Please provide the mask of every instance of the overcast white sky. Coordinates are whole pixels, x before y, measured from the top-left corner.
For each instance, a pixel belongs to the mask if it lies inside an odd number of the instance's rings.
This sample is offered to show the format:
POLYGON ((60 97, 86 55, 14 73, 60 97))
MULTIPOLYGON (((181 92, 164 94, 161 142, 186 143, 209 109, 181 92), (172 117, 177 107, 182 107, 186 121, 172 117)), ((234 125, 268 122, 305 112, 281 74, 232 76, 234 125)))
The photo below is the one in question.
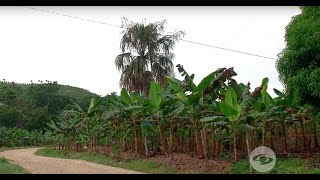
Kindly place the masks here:
MULTIPOLYGON (((22 83, 27 83, 31 81, 44 80, 58 81, 58 83, 84 88, 103 96, 114 91, 120 92, 119 84, 120 74, 116 69, 114 63, 115 58, 120 52, 120 42, 122 29, 101 24, 89 22, 53 14, 33 10, 22 7, 0 7, 0 79, 22 83)), ((80 7, 34 7, 36 8, 70 15, 121 26, 121 17, 126 16, 129 20, 140 21, 145 18, 147 23, 167 19, 166 29, 169 33, 175 30, 184 30, 186 34, 184 39, 245 52, 276 58, 278 53, 285 47, 284 35, 286 25, 290 22, 291 17, 301 12, 298 7, 183 7, 80 7)), ((284 90, 278 79, 278 74, 275 67, 275 60, 256 57, 193 44, 181 41, 174 48, 175 57, 174 64, 182 64, 187 71, 195 74, 195 82, 199 83, 205 76, 220 67, 234 67, 238 75, 234 78, 240 83, 251 82, 251 91, 260 84, 264 77, 269 77, 269 94, 274 95, 273 88, 284 90)), ((176 72, 177 78, 181 79, 180 75, 176 72)))

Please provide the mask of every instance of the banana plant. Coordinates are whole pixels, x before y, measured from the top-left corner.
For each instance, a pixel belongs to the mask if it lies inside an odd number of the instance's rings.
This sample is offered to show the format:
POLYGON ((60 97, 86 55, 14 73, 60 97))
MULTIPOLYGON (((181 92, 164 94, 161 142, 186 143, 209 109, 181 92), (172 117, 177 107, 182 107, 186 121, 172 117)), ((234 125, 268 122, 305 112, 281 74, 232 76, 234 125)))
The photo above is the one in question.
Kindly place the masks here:
POLYGON ((84 111, 78 104, 74 102, 74 108, 77 110, 67 110, 63 112, 64 116, 71 115, 76 117, 82 122, 85 124, 88 138, 88 148, 90 151, 93 146, 94 139, 96 134, 97 134, 95 126, 97 125, 97 121, 99 121, 100 116, 98 116, 98 111, 102 102, 102 100, 101 98, 95 99, 97 98, 92 98, 90 102, 90 104, 87 110, 88 111, 84 111))
POLYGON ((255 119, 256 119, 256 128, 257 130, 257 125, 259 121, 260 120, 262 124, 262 146, 265 146, 266 142, 266 129, 268 117, 270 114, 270 109, 274 103, 273 99, 271 97, 267 92, 268 84, 268 78, 264 78, 260 87, 262 87, 260 91, 258 92, 253 92, 258 94, 255 99, 257 100, 252 103, 254 110, 254 112, 249 115, 255 119))
POLYGON ((241 112, 241 107, 237 100, 237 96, 233 88, 229 87, 226 92, 225 96, 225 100, 220 102, 219 104, 221 112, 228 118, 229 122, 230 125, 233 131, 233 139, 234 157, 235 161, 237 161, 238 157, 237 157, 236 138, 236 128, 239 122, 239 120, 241 112))
POLYGON ((137 97, 134 93, 130 93, 130 94, 123 88, 121 91, 121 98, 126 107, 122 110, 127 111, 131 114, 131 119, 133 123, 134 140, 135 146, 135 152, 138 153, 138 138, 137 127, 138 117, 137 117, 142 108, 142 105, 137 105, 138 101, 139 102, 137 97))
POLYGON ((199 113, 200 109, 199 105, 201 96, 204 91, 211 83, 214 77, 214 73, 212 73, 207 76, 200 82, 198 86, 195 86, 188 96, 182 90, 182 89, 176 80, 170 77, 167 77, 169 83, 171 88, 175 91, 176 96, 180 99, 184 106, 184 107, 191 116, 191 121, 193 126, 194 136, 195 137, 197 153, 199 158, 202 159, 203 157, 202 147, 199 139, 197 130, 198 128, 198 121, 197 117, 199 113))
POLYGON ((152 81, 150 85, 149 101, 148 102, 149 106, 149 111, 154 118, 156 119, 158 127, 160 138, 162 149, 163 153, 167 155, 167 147, 166 145, 164 131, 161 117, 162 115, 162 110, 160 107, 162 101, 163 103, 163 93, 159 84, 154 81, 152 81))
MULTIPOLYGON (((174 96, 170 96, 172 95, 168 93, 169 94, 165 94, 162 105, 163 111, 163 117, 169 121, 170 123, 169 143, 170 159, 173 160, 173 139, 175 134, 173 133, 175 132, 174 129, 176 128, 178 129, 179 128, 177 125, 180 117, 184 115, 184 110, 185 110, 181 102, 179 100, 178 102, 178 97, 174 96)), ((183 131, 179 132, 182 133, 182 132, 183 131)))

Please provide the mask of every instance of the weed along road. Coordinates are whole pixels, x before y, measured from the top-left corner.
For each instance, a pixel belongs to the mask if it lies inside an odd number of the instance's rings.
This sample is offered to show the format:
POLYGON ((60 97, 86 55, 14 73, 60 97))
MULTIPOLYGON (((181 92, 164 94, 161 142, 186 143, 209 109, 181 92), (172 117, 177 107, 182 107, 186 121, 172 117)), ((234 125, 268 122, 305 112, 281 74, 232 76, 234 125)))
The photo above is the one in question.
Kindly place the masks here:
POLYGON ((0 157, 4 157, 16 164, 24 168, 33 174, 143 174, 140 172, 119 168, 103 165, 93 163, 82 160, 64 159, 55 158, 38 156, 33 154, 40 148, 29 148, 27 149, 22 149, 8 150, 0 153, 0 157))

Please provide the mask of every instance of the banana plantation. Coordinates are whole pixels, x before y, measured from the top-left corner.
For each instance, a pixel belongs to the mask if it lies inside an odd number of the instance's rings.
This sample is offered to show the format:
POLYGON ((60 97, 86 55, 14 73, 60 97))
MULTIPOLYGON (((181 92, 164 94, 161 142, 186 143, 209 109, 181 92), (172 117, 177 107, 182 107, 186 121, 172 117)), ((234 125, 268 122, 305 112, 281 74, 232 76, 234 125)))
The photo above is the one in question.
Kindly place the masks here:
POLYGON ((273 149, 277 155, 284 155, 292 153, 314 153, 319 149, 317 121, 317 110, 309 106, 295 106, 291 98, 276 89, 272 90, 279 96, 271 97, 268 93, 268 78, 262 79, 260 86, 251 90, 250 83, 245 84, 236 82, 234 78, 237 74, 233 68, 220 68, 206 76, 197 86, 194 82, 194 74, 189 75, 181 65, 176 65, 183 80, 170 77, 166 77, 166 85, 162 87, 152 80, 148 94, 144 93, 129 92, 122 88, 120 96, 113 94, 105 98, 93 98, 88 108, 83 109, 75 103, 60 114, 58 122, 50 121, 46 130, 45 143, 56 149, 65 149, 73 151, 94 151, 108 147, 119 152, 127 152, 143 158, 149 158, 156 155, 161 155, 175 159, 174 154, 180 153, 187 154, 194 154, 200 159, 207 160, 227 156, 236 161, 242 158, 247 158, 251 151, 258 146, 267 146, 273 149))
POLYGON ((12 128, 0 127, 0 147, 23 147, 30 146, 45 145, 45 144, 47 137, 43 136, 44 132, 42 130, 38 131, 28 131, 23 129, 17 128, 12 128))
MULTIPOLYGON (((302 14, 294 15, 284 30, 285 46, 275 58, 222 48, 183 39, 185 31, 165 32, 166 20, 148 23, 144 19, 141 23, 122 18, 122 29, 120 45, 121 54, 117 55, 114 62, 116 70, 120 72, 119 91, 103 96, 93 93, 88 90, 67 85, 60 85, 57 81, 41 80, 30 84, 10 82, 4 79, 0 83, 0 148, 33 147, 23 151, 11 151, 3 152, 11 159, 21 153, 23 162, 32 162, 29 166, 37 159, 42 163, 35 155, 81 159, 106 165, 110 165, 148 173, 161 172, 232 173, 253 173, 253 169, 260 173, 320 173, 319 145, 320 121, 320 38, 319 34, 320 24, 320 7, 312 7, 298 6, 302 14), (202 80, 196 82, 194 74, 186 71, 182 64, 173 64, 175 56, 173 49, 180 40, 188 43, 226 50, 262 58, 272 59, 284 90, 271 89, 275 84, 269 82, 268 74, 263 75, 257 87, 251 87, 250 82, 237 82, 237 68, 242 68, 237 64, 229 65, 235 67, 212 68, 202 80), (253 154, 257 148, 262 148, 262 155, 267 155, 266 150, 271 149, 278 160, 268 171, 261 171, 255 167, 253 161, 263 165, 268 164, 270 160, 263 162, 260 158, 254 159, 253 154), (26 151, 31 160, 26 160, 26 151)), ((196 60, 200 72, 205 65, 212 66, 218 62, 211 62, 211 55, 197 56, 204 51, 194 51, 196 58, 180 58, 186 66, 193 67, 196 60)), ((98 76, 105 77, 105 74, 97 74, 92 72, 106 70, 86 67, 88 59, 85 59, 85 68, 81 74, 103 87, 103 82, 98 82, 98 76)), ((73 74, 72 69, 82 70, 80 66, 70 68, 65 65, 66 71, 64 77, 73 74)), ((264 73, 260 64, 248 68, 256 69, 250 73, 264 73)), ((74 170, 96 173, 98 168, 91 171, 74 166, 74 170)), ((277 44, 266 44, 268 51, 272 52, 272 46, 277 47, 277 44)), ((223 60, 232 60, 231 56, 224 56, 223 60)), ((244 59, 240 58, 236 60, 243 65, 244 59)), ((51 172, 61 172, 65 169, 57 169, 51 172)), ((112 171, 106 166, 103 172, 112 171)), ((117 88, 110 81, 108 86, 117 88)), ((248 33, 247 39, 255 37, 248 33)), ((242 32, 251 32, 251 27, 242 32)), ((187 49, 183 49, 184 55, 188 54, 187 49)), ((114 78, 115 74, 110 73, 109 77, 114 78)), ((96 66, 98 61, 89 63, 96 66)), ((53 164, 48 162, 41 167, 53 164)), ((84 57, 101 58, 88 56, 80 54, 84 57)), ((211 35, 220 34, 212 31, 211 35)), ((270 37, 275 36, 271 30, 270 37)), ((40 69, 48 70, 47 66, 40 69)), ((272 24, 272 28, 279 26, 272 24)), ((83 42, 81 46, 89 43, 83 42)), ((73 82, 80 83, 78 79, 73 82)), ((248 20, 248 25, 253 23, 248 20)))

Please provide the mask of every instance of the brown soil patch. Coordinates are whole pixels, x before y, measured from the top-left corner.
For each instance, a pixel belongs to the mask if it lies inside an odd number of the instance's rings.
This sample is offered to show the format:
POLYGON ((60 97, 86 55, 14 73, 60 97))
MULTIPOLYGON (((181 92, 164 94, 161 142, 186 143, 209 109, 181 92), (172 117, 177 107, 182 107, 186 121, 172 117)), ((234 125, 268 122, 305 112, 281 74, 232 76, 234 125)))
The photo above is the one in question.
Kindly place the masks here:
POLYGON ((170 159, 170 157, 162 156, 158 156, 147 159, 150 161, 154 161, 165 165, 168 165, 174 168, 180 173, 207 173, 220 174, 227 173, 229 172, 228 167, 230 167, 231 163, 231 162, 221 160, 213 159, 209 159, 208 162, 208 167, 206 167, 206 161, 203 159, 199 159, 195 156, 188 154, 180 154, 174 153, 173 158, 173 160, 170 159))

